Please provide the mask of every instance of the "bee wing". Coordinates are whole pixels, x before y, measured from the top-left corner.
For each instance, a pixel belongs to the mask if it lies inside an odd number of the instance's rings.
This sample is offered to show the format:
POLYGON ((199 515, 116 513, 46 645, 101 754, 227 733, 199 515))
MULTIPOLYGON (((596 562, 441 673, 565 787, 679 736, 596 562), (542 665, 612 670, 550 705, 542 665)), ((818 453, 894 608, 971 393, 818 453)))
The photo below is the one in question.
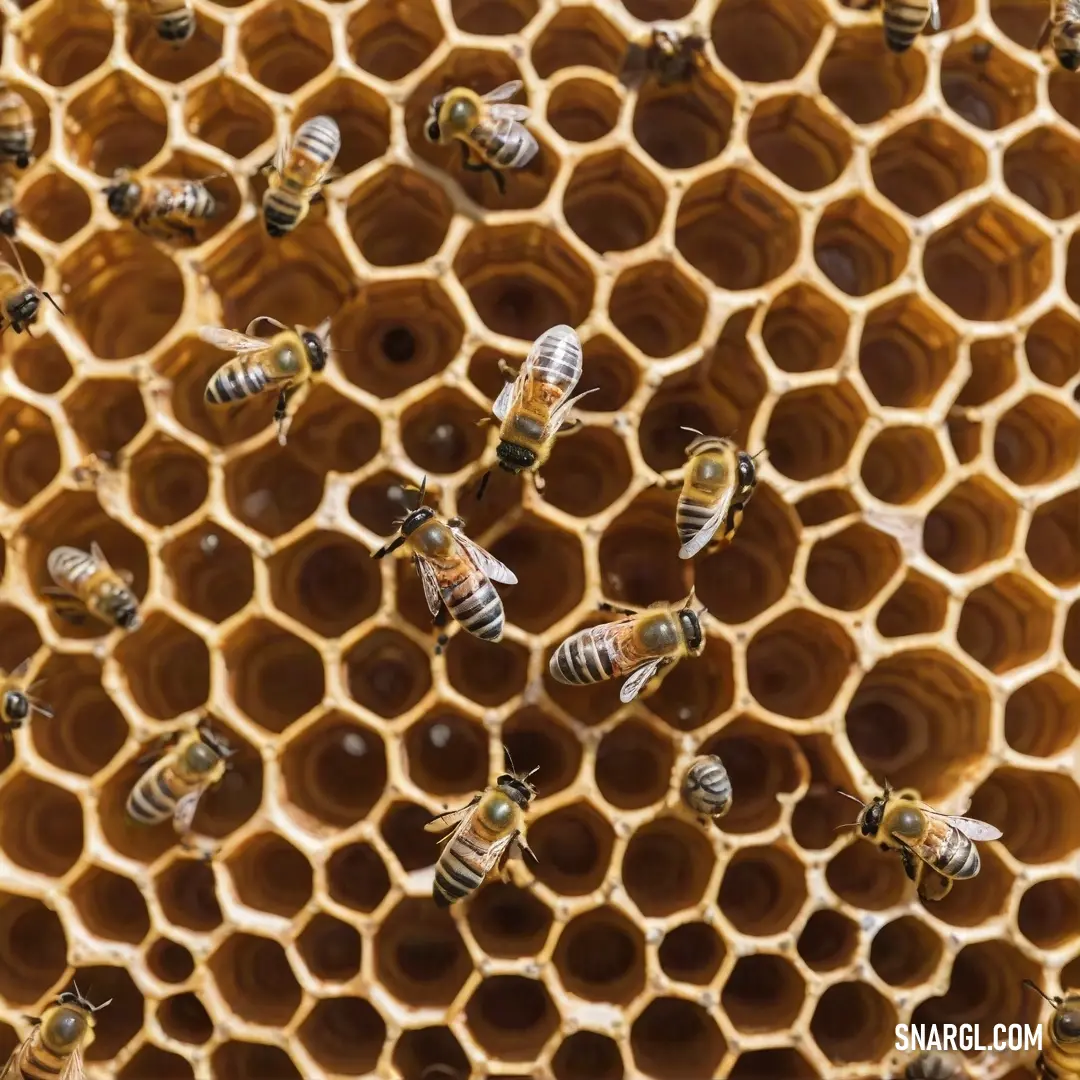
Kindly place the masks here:
POLYGON ((504 421, 509 410, 517 387, 521 379, 520 374, 518 379, 505 382, 498 396, 492 406, 492 413, 500 422, 504 421))
POLYGON ((266 348, 266 342, 225 328, 209 327, 200 327, 199 336, 201 340, 224 351, 238 353, 258 351, 266 348))
POLYGON ((633 671, 623 684, 620 690, 620 701, 625 704, 631 702, 639 693, 644 686, 657 672, 661 664, 661 659, 650 661, 633 671))
POLYGON ((941 28, 941 21, 939 0, 930 0, 930 23, 934 31, 939 31, 941 28))
POLYGON ((519 404, 524 394, 526 386, 532 376, 531 367, 527 358, 513 383, 507 383, 501 392, 492 410, 499 419, 503 420, 508 413, 519 404), (495 412, 496 405, 503 408, 502 416, 495 412))
POLYGON ((513 125, 513 132, 521 139, 522 149, 518 152, 515 168, 523 168, 527 166, 539 151, 540 147, 538 141, 530 131, 521 124, 515 121, 513 125))
POLYGON ((576 403, 600 388, 593 388, 561 402, 552 412, 545 430, 545 436, 556 433, 562 425, 567 415, 576 403))
POLYGON ((424 827, 425 832, 442 832, 453 827, 456 832, 463 824, 467 824, 482 796, 477 795, 466 806, 453 811, 449 811, 432 819, 424 827))
POLYGON ((82 1052, 80 1048, 76 1048, 70 1056, 65 1064, 59 1073, 58 1080, 85 1080, 85 1073, 82 1056, 82 1052))
POLYGON ((679 558, 685 560, 690 559, 704 548, 713 538, 718 528, 728 515, 733 495, 733 489, 729 489, 720 500, 716 510, 687 543, 680 548, 679 558))
POLYGON ((518 583, 516 575, 503 564, 484 549, 470 539, 458 527, 451 530, 459 543, 477 566, 490 580, 509 585, 514 585, 518 583))
POLYGON ((416 566, 422 582, 426 601, 433 619, 438 615, 442 605, 441 592, 433 569, 420 556, 415 556, 416 566))
POLYGON ((179 835, 190 831, 195 815, 199 801, 203 792, 199 789, 182 797, 177 803, 173 816, 174 829, 179 835))
POLYGON ((968 838, 974 841, 989 841, 999 839, 1004 835, 1000 830, 990 824, 977 819, 960 816, 954 816, 928 811, 930 813, 945 820, 948 824, 955 828, 968 838))
POLYGON ((100 569, 111 569, 110 565, 101 548, 96 542, 91 542, 90 549, 90 554, 100 569))
POLYGON ((492 118, 496 120, 506 120, 519 122, 527 120, 531 114, 531 109, 527 106, 519 104, 510 104, 505 103, 492 105, 489 111, 492 118))
POLYGON ((292 141, 291 137, 287 136, 280 141, 276 148, 273 163, 273 167, 279 174, 283 171, 286 164, 292 141))
POLYGON ((500 102, 507 101, 523 88, 523 80, 512 80, 501 85, 483 96, 482 100, 486 103, 500 102))
POLYGON ((16 1064, 16 1060, 22 1047, 27 1040, 23 1040, 23 1042, 13 1050, 0 1074, 0 1080, 19 1080, 15 1071, 16 1064))

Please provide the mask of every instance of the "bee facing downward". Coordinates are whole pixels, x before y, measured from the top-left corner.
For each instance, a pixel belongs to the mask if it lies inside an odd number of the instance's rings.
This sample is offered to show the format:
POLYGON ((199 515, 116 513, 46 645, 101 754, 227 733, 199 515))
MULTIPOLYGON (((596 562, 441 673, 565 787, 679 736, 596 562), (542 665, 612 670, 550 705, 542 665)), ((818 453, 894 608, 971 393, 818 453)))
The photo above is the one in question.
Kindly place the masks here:
POLYGON ((444 602, 451 617, 468 632, 484 640, 495 642, 501 640, 504 627, 504 611, 501 599, 491 583, 517 584, 516 574, 463 534, 464 521, 456 517, 444 523, 432 508, 423 505, 427 481, 425 477, 420 489, 417 508, 400 521, 400 533, 394 540, 373 553, 372 558, 381 559, 405 544, 412 555, 423 586, 426 601, 433 618, 437 617, 444 602))
POLYGON ((122 169, 117 171, 112 184, 103 189, 110 212, 120 220, 129 221, 141 232, 164 239, 170 239, 179 235, 191 240, 196 240, 195 225, 211 218, 217 213, 217 203, 203 181, 180 179, 148 178, 137 179, 130 170, 122 169))
POLYGON ((573 634, 558 646, 549 663, 549 672, 558 682, 569 685, 586 685, 629 674, 619 693, 622 703, 631 702, 662 668, 665 674, 685 656, 699 656, 705 648, 705 634, 702 617, 707 612, 693 610, 694 594, 693 589, 686 600, 673 606, 660 602, 643 611, 600 605, 602 610, 614 611, 627 617, 614 622, 584 629, 573 634))
POLYGON ((29 668, 29 659, 21 663, 11 672, 6 674, 0 668, 0 737, 11 742, 11 733, 27 724, 35 712, 49 719, 53 717, 53 710, 32 696, 41 683, 26 686, 25 676, 29 668))
POLYGON ((436 864, 433 897, 438 907, 447 907, 476 890, 504 856, 508 858, 518 852, 524 852, 537 860, 526 841, 525 814, 537 791, 528 779, 539 770, 535 768, 526 774, 504 773, 497 778, 495 785, 476 795, 467 806, 438 816, 424 827, 427 832, 440 832, 453 827, 453 831, 439 842, 450 842, 444 847, 436 864))
POLYGON ((1080 67, 1080 0, 1051 0, 1051 13, 1038 40, 1036 48, 1041 50, 1049 41, 1061 67, 1069 71, 1077 71, 1080 67))
POLYGON ((883 0, 883 23, 886 45, 892 52, 899 53, 907 51, 929 24, 935 32, 941 29, 939 0, 883 0))
POLYGON ((285 446, 289 421, 289 403, 297 392, 310 387, 313 376, 324 370, 327 362, 329 319, 314 331, 299 325, 291 330, 273 318, 260 316, 250 323, 245 334, 221 328, 204 327, 199 331, 202 340, 224 351, 231 351, 237 354, 218 369, 207 384, 204 398, 209 405, 229 405, 273 390, 279 394, 274 419, 278 427, 278 442, 285 446), (260 321, 278 328, 280 332, 267 339, 250 336, 260 321))
POLYGON ((646 38, 629 46, 619 78, 627 86, 639 85, 648 76, 654 77, 659 85, 664 87, 689 81, 705 63, 704 50, 706 39, 700 34, 682 34, 675 25, 667 26, 654 26, 646 38))
POLYGON ((0 162, 12 162, 20 169, 26 169, 33 161, 33 147, 37 135, 35 121, 31 110, 24 97, 12 88, 2 88, 0 92, 0 162))
POLYGON ((34 1025, 29 1035, 13 1052, 0 1074, 0 1080, 84 1080, 83 1052, 93 1040, 94 1014, 108 1006, 112 999, 94 1007, 76 988, 74 992, 62 992, 53 1004, 47 1008, 41 1017, 26 1017, 34 1025))
POLYGON ((196 28, 196 19, 192 0, 148 0, 149 11, 159 38, 175 47, 180 47, 194 36, 196 28))
POLYGON ((916 884, 919 895, 926 901, 942 899, 951 889, 954 881, 974 878, 979 872, 981 864, 975 841, 997 840, 1003 835, 996 827, 976 819, 944 814, 921 804, 917 793, 909 789, 894 792, 887 783, 881 795, 866 804, 844 792, 839 793, 863 806, 855 824, 863 836, 879 844, 882 850, 899 850, 908 877, 916 884))
POLYGON ((0 260, 0 335, 10 326, 16 333, 29 332, 29 327, 35 324, 40 314, 42 298, 46 299, 63 316, 63 311, 51 295, 37 287, 28 277, 17 249, 9 240, 8 245, 11 249, 17 265, 0 260))
POLYGON ((137 598, 132 591, 130 572, 113 570, 97 543, 92 543, 89 553, 73 547, 61 546, 51 551, 47 560, 47 569, 57 588, 46 587, 43 592, 52 598, 57 613, 72 622, 80 624, 88 613, 108 624, 129 631, 137 629, 141 624, 137 598))
POLYGON ((302 124, 292 139, 285 139, 279 144, 273 162, 268 166, 269 186, 263 196, 262 215, 268 236, 279 238, 294 230, 306 217, 313 202, 319 198, 341 147, 341 136, 338 124, 330 116, 316 116, 302 124))
POLYGON ((681 796, 685 804, 696 813, 719 819, 730 811, 732 804, 732 786, 729 775, 718 755, 701 755, 694 759, 685 773, 681 788, 681 796))
POLYGON ((1080 1077, 1080 991, 1066 991, 1064 997, 1051 997, 1030 980, 1024 980, 1023 985, 1035 991, 1054 1008, 1054 1012, 1045 1024, 1048 1037, 1036 1061, 1036 1073, 1040 1080, 1075 1080, 1080 1077))
POLYGON ((447 145, 456 140, 461 146, 463 167, 468 171, 492 173, 501 194, 505 194, 505 181, 500 170, 524 168, 540 150, 537 140, 523 125, 532 112, 527 106, 505 103, 523 87, 522 80, 515 80, 501 85, 483 96, 466 87, 457 87, 435 97, 431 103, 424 136, 432 143, 447 145))

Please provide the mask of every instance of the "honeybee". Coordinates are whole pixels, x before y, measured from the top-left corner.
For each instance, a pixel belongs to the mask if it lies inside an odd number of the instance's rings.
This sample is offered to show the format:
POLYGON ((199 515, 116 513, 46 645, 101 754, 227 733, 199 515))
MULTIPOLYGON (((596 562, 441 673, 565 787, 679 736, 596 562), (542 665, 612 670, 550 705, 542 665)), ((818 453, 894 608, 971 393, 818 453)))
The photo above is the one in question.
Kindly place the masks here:
POLYGON ((16 333, 28 332, 31 325, 35 324, 39 316, 43 297, 63 316, 63 310, 49 293, 40 289, 29 279, 17 249, 9 239, 8 244, 16 261, 16 266, 0 259, 0 335, 10 326, 16 333))
POLYGON ((93 1040, 94 1014, 108 1006, 112 999, 95 1006, 83 997, 76 986, 74 992, 62 992, 41 1017, 27 1017, 33 1026, 29 1035, 12 1053, 0 1075, 0 1080, 84 1080, 85 1074, 81 1055, 93 1040))
POLYGON ((905 1080, 967 1080, 967 1073, 954 1058, 946 1054, 924 1051, 915 1056, 907 1065, 903 1075, 905 1080))
POLYGON ((528 779, 539 770, 535 768, 526 774, 504 773, 497 778, 495 785, 476 795, 467 806, 438 816, 425 826, 427 832, 439 832, 453 828, 440 842, 451 841, 443 848, 435 869, 433 897, 437 907, 447 907, 476 890, 504 856, 511 857, 517 852, 525 852, 535 861, 536 857, 527 844, 525 814, 537 791, 528 779))
POLYGON ((562 642, 551 657, 548 671, 559 682, 569 685, 585 685, 629 674, 620 691, 620 700, 625 704, 631 702, 662 668, 665 674, 685 656, 699 656, 705 648, 705 634, 702 618, 707 612, 692 609, 695 597, 693 589, 686 600, 676 605, 658 603, 643 611, 600 604, 601 609, 626 616, 620 620, 578 631, 562 642))
POLYGON ((483 96, 466 87, 457 87, 435 97, 431 102, 424 136, 432 143, 447 145, 456 140, 460 143, 464 170, 476 172, 491 172, 501 193, 505 195, 505 179, 499 170, 525 168, 539 150, 539 143, 523 124, 532 113, 528 106, 507 103, 523 86, 522 80, 514 80, 503 84, 483 96))
POLYGON ((1043 1047, 1036 1061, 1036 1074, 1043 1080, 1076 1080, 1080 1075, 1080 992, 1068 990, 1063 997, 1051 997, 1030 980, 1024 980, 1022 985, 1035 991, 1054 1008, 1054 1012, 1045 1025, 1048 1040, 1044 1040, 1043 1047))
POLYGON ((169 239, 179 235, 191 240, 196 240, 195 224, 213 217, 217 211, 217 203, 203 181, 180 179, 149 178, 137 179, 131 170, 121 169, 115 174, 113 183, 103 189, 110 212, 120 220, 129 221, 140 232, 163 239, 169 239))
POLYGON ((196 29, 196 18, 192 0, 147 0, 151 18, 155 25, 158 37, 178 48, 192 38, 196 29))
POLYGON ((951 889, 954 881, 974 878, 980 870, 980 857, 974 841, 998 840, 1003 834, 996 827, 973 818, 944 814, 921 804, 917 793, 909 789, 894 792, 886 782, 882 794, 867 804, 845 792, 839 792, 862 806, 856 822, 863 836, 878 843, 882 850, 899 850, 908 877, 915 882, 920 896, 926 901, 942 899, 951 889))
POLYGON ((294 138, 283 140, 279 145, 272 163, 268 166, 269 186, 263 197, 262 212, 266 231, 271 237, 279 238, 296 228, 307 215, 313 202, 318 200, 341 147, 341 136, 338 124, 329 116, 317 116, 301 124, 294 138))
POLYGON ((19 219, 19 214, 15 202, 15 185, 13 179, 7 175, 0 175, 0 234, 14 240, 19 219))
POLYGON ((185 845, 201 796, 221 780, 230 766, 229 759, 236 753, 225 737, 214 732, 206 724, 200 724, 194 731, 168 736, 139 763, 154 762, 133 787, 126 802, 126 814, 132 823, 144 826, 158 825, 171 817, 175 830, 185 845))
POLYGON ((372 554, 372 558, 381 559, 404 545, 408 546, 422 582, 426 601, 433 618, 438 616, 444 602, 451 617, 466 631, 484 640, 496 642, 501 640, 504 627, 504 611, 501 599, 491 583, 517 584, 516 575, 463 533, 465 522, 460 518, 454 518, 444 523, 431 507, 423 506, 427 481, 426 476, 419 490, 417 508, 395 523, 400 526, 399 536, 372 554))
POLYGON ((929 23, 935 32, 941 29, 939 0, 883 0, 883 23, 886 45, 892 52, 899 53, 907 51, 929 23))
POLYGON ((1040 51, 1049 41, 1060 65, 1068 71, 1076 71, 1080 66, 1080 0, 1051 0, 1051 13, 1038 40, 1037 47, 1040 51))
MULTIPOLYGON (((596 389, 570 397, 582 374, 582 348, 576 333, 571 327, 561 324, 548 330, 534 342, 519 372, 500 360, 499 369, 509 378, 492 406, 493 417, 501 422, 500 441, 495 451, 499 467, 509 473, 532 472, 538 491, 544 488, 538 471, 550 456, 556 436, 569 433, 580 426, 580 420, 567 420, 570 408, 596 389)), ((476 497, 482 499, 491 471, 483 476, 476 497)))
POLYGON ((0 162, 12 162, 20 169, 26 169, 33 160, 33 146, 37 135, 35 121, 30 107, 22 95, 10 87, 0 89, 0 162))
POLYGON ((11 733, 27 724, 35 712, 49 719, 54 716, 52 709, 38 700, 33 695, 35 690, 42 686, 41 682, 26 686, 25 677, 29 667, 29 659, 21 663, 9 674, 0 669, 0 737, 10 742, 12 737, 11 733))
POLYGON ((215 347, 237 354, 216 371, 206 386, 205 399, 208 404, 218 406, 231 404, 270 391, 277 391, 278 399, 273 418, 278 427, 278 443, 284 447, 290 423, 289 403, 297 392, 310 387, 313 377, 324 370, 327 362, 329 319, 314 330, 297 325, 293 330, 268 316, 259 316, 250 323, 245 334, 221 328, 202 327, 199 338, 215 347), (268 323, 281 331, 270 338, 259 338, 251 336, 259 322, 268 323))
POLYGON ((676 25, 653 26, 649 35, 640 41, 630 43, 619 79, 627 86, 639 85, 646 77, 653 76, 662 87, 689 81, 705 63, 704 50, 706 39, 700 33, 682 34, 676 25))
POLYGON ((137 599, 131 588, 132 578, 131 572, 113 570, 96 541, 88 553, 70 546, 60 546, 51 551, 47 560, 47 569, 57 588, 46 587, 43 592, 52 598, 58 615, 80 624, 88 613, 108 624, 129 631, 137 630, 142 621, 137 599))
POLYGON ((681 797, 686 804, 693 812, 719 819, 730 811, 732 804, 732 787, 729 775, 720 758, 715 755, 701 755, 694 759, 686 771, 681 788, 681 797))

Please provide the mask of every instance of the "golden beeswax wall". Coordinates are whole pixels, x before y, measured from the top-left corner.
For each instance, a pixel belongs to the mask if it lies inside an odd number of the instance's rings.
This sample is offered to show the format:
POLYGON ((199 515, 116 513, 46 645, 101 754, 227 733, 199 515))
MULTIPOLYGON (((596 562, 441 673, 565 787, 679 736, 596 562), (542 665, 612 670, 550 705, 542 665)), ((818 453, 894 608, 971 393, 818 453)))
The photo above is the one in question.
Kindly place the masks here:
MULTIPOLYGON (((73 976, 102 1011, 87 1073, 98 1080, 541 1077, 545 1080, 863 1080, 896 1075, 895 1023, 1034 1023, 1046 1010, 1020 983, 1080 986, 1080 544, 1080 231, 1080 80, 1034 50, 1047 0, 941 0, 943 27, 900 57, 884 51, 879 13, 825 0, 194 0, 199 32, 176 52, 160 42, 137 0, 3 0, 2 77, 34 110, 38 159, 18 180, 19 246, 30 275, 59 301, 33 336, 4 335, 0 408, 0 665, 30 658, 53 710, 0 749, 0 1062, 73 976), (411 564, 369 559, 425 473, 442 509, 517 573, 500 645, 456 634, 441 657, 411 564), (584 428, 556 445, 544 491, 499 472, 479 504, 472 493, 494 447, 494 429, 477 426, 502 382, 496 363, 563 321, 584 341, 584 428), (683 662, 655 696, 621 708, 616 685, 574 689, 551 682, 546 661, 564 635, 597 619, 600 599, 641 605, 684 597, 693 583, 711 613, 704 657, 683 662), (840 828, 855 815, 836 787, 871 796, 885 779, 1000 826, 1004 840, 982 846, 982 875, 934 905, 917 901, 898 861, 840 828), (502 743, 539 786, 528 835, 540 861, 445 912, 430 900, 436 842, 421 826, 446 805, 461 805, 502 768, 502 743), (198 340, 202 324, 242 329, 258 314, 312 326, 331 316, 336 354, 279 448, 266 401, 211 415, 202 391, 223 355, 198 340), (211 863, 184 853, 170 828, 129 827, 122 810, 148 744, 203 712, 239 747, 235 770, 199 806, 197 832, 220 847, 211 863), (759 458, 761 481, 733 546, 717 555, 680 563, 670 478, 690 438, 681 425, 733 436, 759 458), (520 77, 542 151, 500 197, 490 176, 462 172, 457 152, 423 140, 427 102, 454 83, 486 90, 520 77), (268 240, 256 213, 277 139, 320 112, 338 120, 344 143, 325 203, 288 239, 268 240), (50 549, 93 542, 133 575, 146 623, 129 636, 59 622, 41 599, 50 549), (159 245, 111 219, 98 192, 119 166, 210 180, 222 212, 197 244, 159 245), (658 18, 684 19, 707 36, 706 65, 690 86, 624 88, 616 76, 627 45, 658 18), (720 754, 734 782, 734 810, 707 829, 676 804, 680 771, 699 749, 720 754), (78 466, 89 453, 119 463, 96 481, 78 466)), ((984 1079, 1032 1077, 1032 1054, 969 1061, 984 1079)))

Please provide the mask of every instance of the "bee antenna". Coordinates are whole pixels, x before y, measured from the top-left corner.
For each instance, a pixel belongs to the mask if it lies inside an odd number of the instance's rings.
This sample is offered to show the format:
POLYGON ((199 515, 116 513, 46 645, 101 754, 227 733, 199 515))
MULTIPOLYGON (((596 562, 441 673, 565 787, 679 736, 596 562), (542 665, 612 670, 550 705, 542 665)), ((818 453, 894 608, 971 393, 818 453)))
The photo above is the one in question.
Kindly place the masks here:
POLYGON ((680 426, 680 430, 695 434, 699 436, 703 436, 705 434, 698 429, 686 426, 680 426))
POLYGON ((503 747, 504 753, 510 765, 511 772, 516 776, 517 772, 516 767, 509 749, 504 744, 503 747))
POLYGON ((1023 979, 1022 986, 1033 990, 1056 1009, 1060 1003, 1060 999, 1051 997, 1047 994, 1037 985, 1031 979, 1023 979))
POLYGON ((483 498, 483 496, 491 476, 491 472, 489 469, 481 479, 476 495, 477 502, 483 498))
POLYGON ((29 282, 30 280, 27 274, 20 254, 12 239, 5 235, 5 239, 15 258, 23 278, 29 282))
POLYGON ((540 766, 534 766, 522 779, 528 780, 531 776, 535 774, 540 770, 540 766))
POLYGON ((865 803, 860 799, 840 789, 836 789, 836 793, 852 801, 856 802, 861 806, 865 806, 865 803))
POLYGON ((109 999, 104 1002, 96 1006, 91 1005, 91 1011, 96 1012, 102 1010, 111 1004, 114 999, 109 999))
POLYGON ((418 498, 417 509, 424 505, 428 477, 425 475, 420 486, 418 498))
POLYGON ((763 447, 757 454, 752 455, 752 460, 755 461, 763 455, 767 455, 767 448, 763 447))

